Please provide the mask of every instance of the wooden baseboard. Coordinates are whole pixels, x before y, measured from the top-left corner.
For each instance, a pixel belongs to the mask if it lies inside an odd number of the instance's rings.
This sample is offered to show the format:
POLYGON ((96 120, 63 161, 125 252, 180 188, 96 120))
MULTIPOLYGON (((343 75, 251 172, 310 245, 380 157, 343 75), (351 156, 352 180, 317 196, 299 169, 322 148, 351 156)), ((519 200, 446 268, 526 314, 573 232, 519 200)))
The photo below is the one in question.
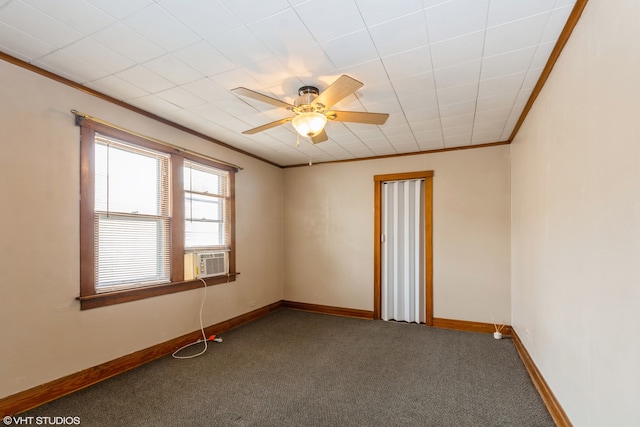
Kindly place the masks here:
MULTIPOLYGON (((198 330, 193 332, 133 353, 102 364, 58 379, 15 394, 4 398, 0 398, 0 416, 15 415, 74 392, 172 353, 179 348, 189 343, 202 338, 202 331, 198 330)), ((205 328, 205 332, 207 337, 213 334, 219 334, 257 319, 281 307, 283 302, 279 301, 269 305, 205 328)))
POLYGON ((373 318, 373 311, 337 307, 305 303, 282 300, 282 307, 306 311, 350 317, 372 320, 373 318))
POLYGON ((535 364, 529 354, 515 330, 512 330, 512 340, 517 351, 534 384, 545 404, 554 421, 558 427, 573 427, 571 422, 535 364))
MULTIPOLYGON (((486 333, 495 333, 495 325, 491 323, 476 322, 441 318, 433 318, 433 326, 439 328, 450 329, 464 331, 486 333)), ((501 331, 503 335, 508 336, 512 334, 512 327, 505 324, 501 331)))

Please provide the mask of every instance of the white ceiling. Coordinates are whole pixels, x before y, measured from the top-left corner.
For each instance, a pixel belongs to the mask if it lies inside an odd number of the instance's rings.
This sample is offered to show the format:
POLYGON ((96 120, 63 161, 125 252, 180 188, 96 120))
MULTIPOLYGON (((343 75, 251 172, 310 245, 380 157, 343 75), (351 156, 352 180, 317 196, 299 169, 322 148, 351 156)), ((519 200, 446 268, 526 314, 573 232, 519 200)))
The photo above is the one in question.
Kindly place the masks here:
POLYGON ((379 156, 488 143, 508 140, 571 12, 576 0, 138 0, 0 0, 0 49, 4 53, 280 165, 289 165, 379 156), (343 73, 363 82, 365 86, 336 105, 334 109, 389 113, 389 120, 382 126, 331 122, 325 127, 330 140, 314 145, 304 139, 297 148, 295 131, 289 123, 255 135, 242 135, 242 131, 292 115, 288 111, 232 94, 229 89, 242 86, 292 103, 300 86, 313 85, 322 90, 343 73))

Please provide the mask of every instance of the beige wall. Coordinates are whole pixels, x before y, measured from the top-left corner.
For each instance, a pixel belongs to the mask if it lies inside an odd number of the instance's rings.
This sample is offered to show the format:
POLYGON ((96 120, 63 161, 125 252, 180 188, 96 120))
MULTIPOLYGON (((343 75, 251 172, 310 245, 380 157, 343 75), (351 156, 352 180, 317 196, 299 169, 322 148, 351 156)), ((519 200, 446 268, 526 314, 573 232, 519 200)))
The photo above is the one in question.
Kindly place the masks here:
POLYGON ((0 61, 0 221, 0 398, 9 395, 199 329, 198 312, 203 290, 195 290, 81 312, 76 298, 79 293, 79 232, 78 228, 79 162, 79 131, 69 110, 75 109, 150 136, 238 164, 244 168, 237 176, 237 268, 241 273, 236 282, 209 288, 203 315, 205 325, 211 325, 282 299, 282 170, 262 162, 188 135, 7 63, 0 61))
POLYGON ((640 35, 640 2, 590 0, 579 22, 544 88, 512 145, 512 323, 535 362, 575 426, 638 426, 638 404, 640 396, 640 50, 637 46, 640 35))
POLYGON ((510 213, 509 146, 497 147, 345 163, 328 164, 285 169, 284 207, 284 298, 294 301, 367 310, 373 310, 374 194, 374 175, 426 170, 433 170, 434 266, 434 317, 486 322, 510 323, 510 254, 509 219, 510 213))

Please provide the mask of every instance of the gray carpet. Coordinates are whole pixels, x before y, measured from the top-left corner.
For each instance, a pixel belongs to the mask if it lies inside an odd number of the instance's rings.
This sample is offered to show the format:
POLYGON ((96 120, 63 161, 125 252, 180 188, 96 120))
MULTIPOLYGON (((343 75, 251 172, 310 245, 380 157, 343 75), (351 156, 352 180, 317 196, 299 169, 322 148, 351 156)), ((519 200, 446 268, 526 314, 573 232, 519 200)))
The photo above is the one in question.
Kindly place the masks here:
POLYGON ((494 340, 492 335, 452 331, 393 322, 371 321, 282 309, 223 334, 224 342, 211 344, 207 353, 199 358, 180 360, 166 357, 30 411, 21 416, 79 416, 82 426, 462 426, 555 426, 509 339, 494 340))

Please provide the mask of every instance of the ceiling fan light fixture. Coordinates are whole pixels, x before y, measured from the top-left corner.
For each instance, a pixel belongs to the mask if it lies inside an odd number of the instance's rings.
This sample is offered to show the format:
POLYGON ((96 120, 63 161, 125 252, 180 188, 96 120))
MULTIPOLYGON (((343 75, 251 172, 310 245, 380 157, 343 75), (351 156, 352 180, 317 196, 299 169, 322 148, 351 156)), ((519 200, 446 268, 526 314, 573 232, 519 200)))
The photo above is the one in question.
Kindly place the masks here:
POLYGON ((305 112, 298 115, 292 119, 292 125, 301 136, 312 138, 316 136, 322 132, 327 122, 327 117, 323 114, 316 112, 305 112))

